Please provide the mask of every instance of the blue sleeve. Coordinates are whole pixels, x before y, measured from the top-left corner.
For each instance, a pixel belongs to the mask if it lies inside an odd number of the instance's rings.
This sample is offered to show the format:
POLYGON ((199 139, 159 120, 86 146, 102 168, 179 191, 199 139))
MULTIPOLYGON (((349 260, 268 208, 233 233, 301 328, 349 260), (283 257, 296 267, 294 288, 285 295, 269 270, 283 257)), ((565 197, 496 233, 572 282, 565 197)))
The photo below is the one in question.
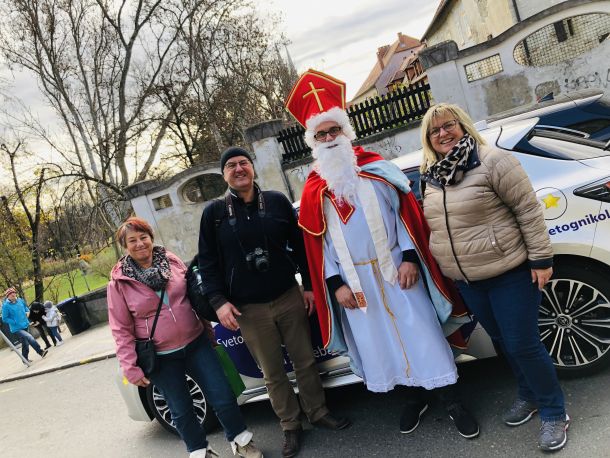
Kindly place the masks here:
POLYGON ((3 301, 2 314, 2 321, 7 324, 10 325, 10 324, 14 324, 14 321, 11 316, 10 309, 6 306, 7 300, 3 301))

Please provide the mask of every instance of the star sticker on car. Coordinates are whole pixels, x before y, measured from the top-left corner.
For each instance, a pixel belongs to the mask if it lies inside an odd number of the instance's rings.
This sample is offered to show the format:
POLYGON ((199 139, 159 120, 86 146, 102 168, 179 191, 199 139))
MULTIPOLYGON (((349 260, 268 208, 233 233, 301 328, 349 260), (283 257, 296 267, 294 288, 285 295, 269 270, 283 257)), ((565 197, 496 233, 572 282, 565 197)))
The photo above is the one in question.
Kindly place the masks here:
POLYGON ((545 205, 545 208, 548 209, 554 207, 558 207, 557 203, 560 199, 560 197, 557 197, 551 194, 548 194, 547 196, 542 199, 542 201, 545 205))

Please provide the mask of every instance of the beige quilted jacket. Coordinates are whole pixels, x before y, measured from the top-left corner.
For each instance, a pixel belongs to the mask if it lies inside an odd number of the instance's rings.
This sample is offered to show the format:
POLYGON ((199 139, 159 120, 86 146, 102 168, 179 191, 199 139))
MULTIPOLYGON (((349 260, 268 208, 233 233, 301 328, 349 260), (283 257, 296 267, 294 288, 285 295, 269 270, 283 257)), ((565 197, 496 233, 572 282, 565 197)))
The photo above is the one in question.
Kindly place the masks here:
POLYGON ((429 246, 442 271, 447 277, 458 280, 474 281, 492 278, 520 265, 529 259, 531 268, 544 268, 552 266, 552 249, 544 220, 541 206, 537 200, 529 179, 517 159, 509 152, 486 145, 478 145, 477 150, 471 154, 468 168, 459 184, 447 186, 444 190, 430 181, 426 183, 424 198, 424 213, 431 230, 429 246))

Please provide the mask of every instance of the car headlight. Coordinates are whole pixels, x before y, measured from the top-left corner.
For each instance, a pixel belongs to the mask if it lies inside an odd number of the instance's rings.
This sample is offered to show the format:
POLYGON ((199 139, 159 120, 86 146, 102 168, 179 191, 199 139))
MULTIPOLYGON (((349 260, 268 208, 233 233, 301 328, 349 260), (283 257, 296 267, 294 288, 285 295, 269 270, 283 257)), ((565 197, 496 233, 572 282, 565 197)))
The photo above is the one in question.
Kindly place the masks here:
POLYGON ((578 188, 573 191, 574 195, 591 199, 598 200, 605 202, 610 202, 610 177, 607 177, 592 183, 583 186, 578 188))

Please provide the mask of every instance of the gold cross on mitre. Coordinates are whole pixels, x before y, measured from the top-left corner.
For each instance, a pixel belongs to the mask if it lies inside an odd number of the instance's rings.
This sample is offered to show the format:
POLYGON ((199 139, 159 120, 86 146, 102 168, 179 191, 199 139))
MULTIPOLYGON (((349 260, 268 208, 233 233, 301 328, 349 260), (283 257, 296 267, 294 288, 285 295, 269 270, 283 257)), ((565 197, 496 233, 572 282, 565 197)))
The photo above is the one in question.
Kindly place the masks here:
POLYGON ((309 86, 311 87, 311 90, 303 95, 303 99, 304 99, 309 96, 312 95, 314 96, 318 106, 320 112, 324 111, 321 101, 318 95, 318 92, 322 92, 327 90, 324 88, 316 89, 313 83, 314 82, 309 82, 309 86))

